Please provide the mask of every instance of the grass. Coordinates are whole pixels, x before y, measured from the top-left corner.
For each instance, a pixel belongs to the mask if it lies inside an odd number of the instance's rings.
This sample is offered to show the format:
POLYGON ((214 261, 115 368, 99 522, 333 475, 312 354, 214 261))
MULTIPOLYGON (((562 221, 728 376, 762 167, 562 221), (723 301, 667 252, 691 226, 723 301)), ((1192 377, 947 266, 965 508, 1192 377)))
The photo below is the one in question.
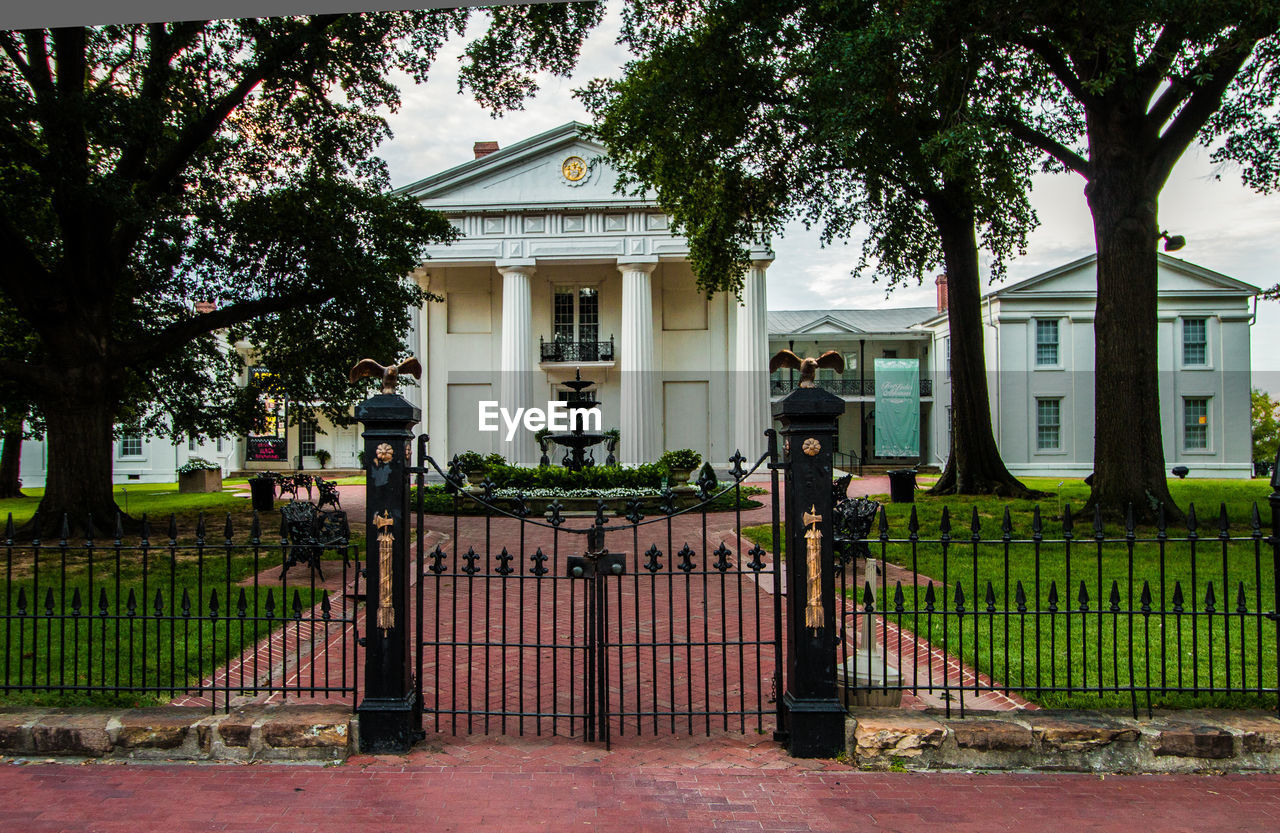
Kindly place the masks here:
MULTIPOLYGON (((120 510, 136 518, 145 513, 152 519, 167 518, 170 513, 187 518, 202 512, 213 517, 229 512, 236 514, 252 512, 247 498, 238 497, 227 487, 236 485, 242 491, 248 487, 241 481, 224 481, 224 491, 211 493, 179 493, 177 483, 144 483, 117 485, 113 488, 113 496, 120 510)), ((27 488, 23 490, 24 497, 0 500, 0 519, 11 513, 16 526, 29 521, 36 511, 44 492, 43 488, 27 488)))
POLYGON ((278 569, 283 553, 265 546, 256 560, 251 549, 212 546, 200 557, 191 548, 101 548, 90 559, 84 549, 42 548, 38 559, 29 557, 30 550, 6 552, 2 625, 5 639, 0 661, 6 687, 0 689, 0 704, 149 705, 166 702, 301 612, 304 632, 309 626, 308 610, 319 602, 323 591, 307 583, 270 588, 243 581, 263 570, 278 569), (100 687, 105 684, 128 690, 117 693, 75 691, 75 687, 100 687), (18 688, 49 685, 63 687, 62 691, 22 691, 18 688))
MULTIPOLYGON (((1185 509, 1197 506, 1199 540, 1159 542, 1155 528, 1138 527, 1131 542, 1118 525, 1104 526, 1105 541, 1094 541, 1092 523, 1076 521, 1069 548, 1060 523, 1065 508, 1082 506, 1089 489, 1081 482, 1030 478, 1026 485, 1056 494, 1039 502, 978 497, 933 498, 918 492, 916 504, 885 504, 890 541, 884 546, 873 540, 872 551, 935 582, 933 612, 926 611, 925 586, 904 585, 900 614, 889 616, 991 676, 1019 689, 1041 704, 1059 707, 1131 706, 1130 685, 1153 688, 1152 706, 1274 706, 1276 695, 1257 691, 1276 688, 1276 626, 1263 617, 1274 605, 1274 578, 1269 547, 1250 528, 1254 500, 1263 508, 1270 488, 1262 481, 1177 481, 1169 484, 1174 499, 1185 509), (944 508, 951 514, 951 541, 944 545, 938 535, 944 508), (1033 511, 1038 503, 1044 527, 1038 544, 1032 529, 1033 511), (1004 509, 1008 508, 1012 527, 1008 548, 1001 539, 1004 509), (909 541, 908 526, 913 508, 920 527, 918 542, 909 541), (1229 538, 1219 539, 1219 511, 1225 505, 1229 538), (1051 692, 1050 688, 1100 688, 1102 693, 1051 692), (975 509, 981 542, 970 541, 975 509), (1172 613, 1177 590, 1181 590, 1183 614, 1172 613), (1144 588, 1150 595, 1151 614, 1141 612, 1144 588), (957 589, 961 591, 966 616, 957 616, 957 589), (1205 613, 1211 585, 1216 614, 1205 613), (1028 613, 1018 612, 1019 581, 1028 613), (1082 589, 1089 612, 1081 612, 1082 589)), ((745 529, 743 533, 766 548, 772 544, 770 526, 745 529)), ((895 585, 879 587, 877 608, 894 607, 895 585)), ((1169 538, 1187 538, 1186 525, 1170 525, 1169 538)))

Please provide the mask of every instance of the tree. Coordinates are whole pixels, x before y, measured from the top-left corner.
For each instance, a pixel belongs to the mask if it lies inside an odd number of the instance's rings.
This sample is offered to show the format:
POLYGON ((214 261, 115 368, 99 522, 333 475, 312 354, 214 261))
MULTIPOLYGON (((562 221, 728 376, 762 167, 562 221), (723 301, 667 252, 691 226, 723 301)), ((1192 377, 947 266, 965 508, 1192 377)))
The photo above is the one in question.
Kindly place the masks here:
POLYGON ((942 265, 949 279, 953 442, 946 469, 934 493, 1031 494, 1004 466, 992 432, 982 335, 978 230, 998 276, 1035 221, 1027 200, 1032 154, 1002 139, 990 122, 1001 93, 982 53, 965 40, 966 27, 943 20, 927 7, 888 8, 871 2, 835 4, 721 2, 694 9, 633 8, 625 37, 641 58, 628 64, 621 81, 595 83, 583 96, 625 185, 656 188, 659 202, 689 239, 691 261, 703 290, 737 290, 749 261, 748 248, 797 217, 822 226, 824 241, 852 236, 864 223, 868 229, 856 274, 872 266, 891 286, 915 280, 942 265))
MULTIPOLYGON (((113 424, 176 436, 227 434, 259 420, 256 389, 236 384, 244 365, 238 345, 253 344, 255 361, 275 372, 273 384, 299 402, 317 402, 332 419, 343 420, 356 392, 345 383, 345 370, 364 353, 390 357, 401 351, 409 312, 427 296, 405 276, 418 264, 422 247, 453 235, 443 218, 389 192, 385 165, 371 153, 389 131, 377 110, 397 107, 400 95, 387 74, 397 67, 422 82, 441 43, 465 28, 467 9, 0 32, 0 235, 9 263, 0 276, 0 306, 15 319, 28 348, 0 351, 0 372, 29 395, 48 428, 48 481, 39 512, 45 530, 58 528, 62 513, 103 526, 116 511, 110 490, 113 424)), ((582 33, 599 17, 596 4, 492 11, 495 30, 530 44, 519 59, 539 69, 571 65, 582 33)))
POLYGON ((1280 404, 1266 392, 1255 388, 1251 393, 1252 461, 1273 464, 1280 448, 1280 404))
POLYGON ((1158 219, 1158 196, 1180 156, 1196 140, 1213 147, 1212 160, 1243 164, 1245 182, 1264 191, 1274 187, 1280 175, 1280 121, 1275 110, 1280 78, 1280 2, 1148 2, 1144 0, 1080 4, 1005 2, 999 0, 963 9, 995 41, 1006 45, 1020 70, 1010 85, 1020 86, 1031 78, 1026 106, 1006 115, 1005 126, 1010 135, 1049 155, 1059 167, 1081 175, 1096 234, 1098 299, 1095 323, 1095 470, 1088 505, 1118 516, 1131 504, 1140 516, 1151 517, 1162 502, 1171 516, 1179 513, 1168 492, 1162 443, 1157 377, 1157 248, 1162 232, 1158 219))

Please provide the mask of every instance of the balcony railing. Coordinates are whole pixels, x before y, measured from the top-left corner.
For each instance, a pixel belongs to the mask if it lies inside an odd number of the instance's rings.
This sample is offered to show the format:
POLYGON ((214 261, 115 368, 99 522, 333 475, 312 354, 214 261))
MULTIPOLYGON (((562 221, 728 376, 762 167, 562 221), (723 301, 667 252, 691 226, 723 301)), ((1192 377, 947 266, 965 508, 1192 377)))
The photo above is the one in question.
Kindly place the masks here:
MULTIPOLYGON (((875 379, 830 379, 826 380, 818 379, 816 384, 821 388, 831 393, 842 396, 860 396, 875 397, 875 379)), ((788 394, 798 386, 798 380, 788 379, 772 379, 771 384, 771 395, 779 396, 788 394)), ((925 397, 933 396, 932 379, 920 379, 920 396, 925 397)))
POLYGON ((603 362, 615 362, 614 340, 612 335, 608 341, 566 341, 556 340, 550 341, 540 338, 540 361, 546 363, 603 362))

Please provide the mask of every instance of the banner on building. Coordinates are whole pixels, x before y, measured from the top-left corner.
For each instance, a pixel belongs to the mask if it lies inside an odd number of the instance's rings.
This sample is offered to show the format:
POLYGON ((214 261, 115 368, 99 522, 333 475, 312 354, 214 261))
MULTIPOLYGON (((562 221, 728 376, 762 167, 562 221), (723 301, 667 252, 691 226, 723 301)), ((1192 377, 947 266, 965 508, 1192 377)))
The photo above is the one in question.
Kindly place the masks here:
POLYGON ((918 359, 876 358, 874 362, 875 392, 875 452, 877 457, 920 457, 920 372, 918 359))

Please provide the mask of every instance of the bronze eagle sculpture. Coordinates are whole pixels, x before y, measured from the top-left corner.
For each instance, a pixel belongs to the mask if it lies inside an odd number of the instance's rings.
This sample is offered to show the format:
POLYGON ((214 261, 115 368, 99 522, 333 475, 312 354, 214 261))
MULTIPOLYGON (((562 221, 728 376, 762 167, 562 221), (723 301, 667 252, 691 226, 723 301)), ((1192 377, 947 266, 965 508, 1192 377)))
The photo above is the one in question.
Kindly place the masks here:
POLYGON ((783 349, 773 356, 768 367, 771 373, 781 368, 800 369, 800 379, 797 387, 804 388, 811 388, 816 387, 815 382, 816 373, 819 368, 832 369, 839 373, 843 373, 845 366, 844 358, 839 352, 832 350, 826 352, 816 359, 811 357, 801 358, 791 350, 783 349))
POLYGON ((406 374, 421 379, 422 369, 418 359, 413 356, 396 365, 390 366, 384 366, 372 359, 366 358, 359 361, 350 371, 350 381, 354 384, 359 379, 369 376, 375 376, 382 380, 381 393, 386 394, 395 393, 399 375, 406 374))

